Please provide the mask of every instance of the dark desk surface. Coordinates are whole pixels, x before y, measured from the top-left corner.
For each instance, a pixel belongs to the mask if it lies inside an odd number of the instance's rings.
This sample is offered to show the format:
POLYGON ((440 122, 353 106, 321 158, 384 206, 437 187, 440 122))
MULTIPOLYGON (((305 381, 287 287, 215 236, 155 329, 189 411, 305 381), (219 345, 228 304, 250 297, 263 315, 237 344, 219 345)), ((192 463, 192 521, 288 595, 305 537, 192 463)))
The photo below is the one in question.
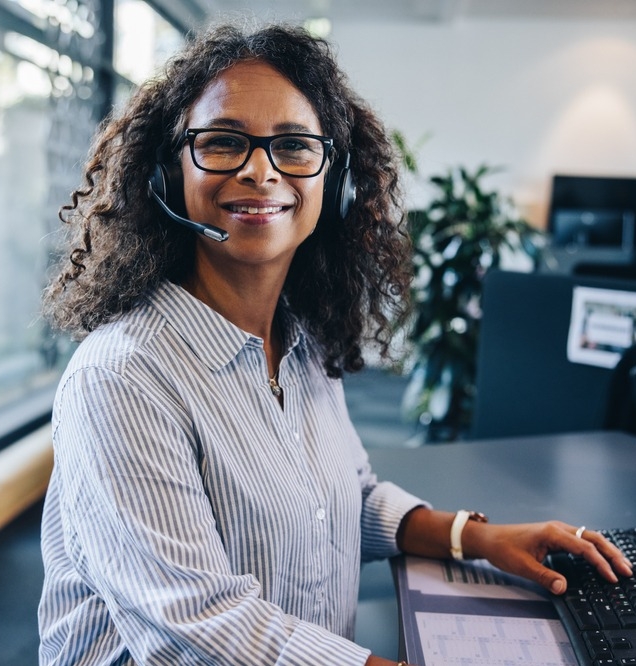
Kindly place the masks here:
POLYGON ((413 449, 369 449, 369 456, 374 470, 380 479, 393 481, 407 490, 433 503, 436 508, 453 511, 462 508, 484 511, 493 522, 515 522, 538 521, 555 518, 577 525, 584 524, 592 529, 636 526, 636 437, 621 433, 603 431, 475 441, 438 445, 427 445, 413 449))

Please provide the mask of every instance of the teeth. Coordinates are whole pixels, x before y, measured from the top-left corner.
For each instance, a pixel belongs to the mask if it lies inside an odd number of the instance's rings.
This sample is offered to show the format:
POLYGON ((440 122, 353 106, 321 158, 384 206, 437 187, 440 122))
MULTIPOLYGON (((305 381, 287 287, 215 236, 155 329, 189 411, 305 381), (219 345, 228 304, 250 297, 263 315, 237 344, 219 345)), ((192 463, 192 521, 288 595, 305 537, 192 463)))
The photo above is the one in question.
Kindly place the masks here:
POLYGON ((246 213, 254 215, 257 214, 268 214, 280 212, 283 208, 281 206, 275 207, 268 207, 260 208, 249 206, 238 206, 232 205, 229 209, 233 212, 242 213, 246 213))

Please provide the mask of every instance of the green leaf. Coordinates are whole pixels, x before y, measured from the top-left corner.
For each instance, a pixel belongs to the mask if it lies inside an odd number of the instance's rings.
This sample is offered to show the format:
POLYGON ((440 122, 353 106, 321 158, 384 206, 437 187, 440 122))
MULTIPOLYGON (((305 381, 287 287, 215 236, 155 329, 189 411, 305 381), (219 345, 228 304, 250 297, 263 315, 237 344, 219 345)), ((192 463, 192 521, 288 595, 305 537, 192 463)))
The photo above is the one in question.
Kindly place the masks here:
POLYGON ((410 148, 403 133, 398 130, 393 130, 391 133, 391 138, 398 152, 404 166, 409 173, 417 174, 419 170, 416 153, 430 137, 430 133, 422 136, 416 143, 414 148, 410 148))

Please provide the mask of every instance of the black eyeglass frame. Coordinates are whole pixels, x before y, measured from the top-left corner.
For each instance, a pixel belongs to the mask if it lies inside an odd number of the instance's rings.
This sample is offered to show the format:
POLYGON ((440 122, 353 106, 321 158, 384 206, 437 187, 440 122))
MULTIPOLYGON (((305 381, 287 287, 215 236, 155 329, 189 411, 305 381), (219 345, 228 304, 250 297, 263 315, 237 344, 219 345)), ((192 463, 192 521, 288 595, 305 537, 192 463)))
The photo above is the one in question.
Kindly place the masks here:
POLYGON ((238 130, 222 128, 189 128, 184 131, 180 147, 187 142, 189 144, 191 157, 194 165, 200 170, 211 173, 227 174, 239 171, 247 164, 255 148, 263 148, 273 168, 283 175, 296 178, 309 178, 318 176, 322 171, 334 147, 333 138, 305 133, 285 133, 269 136, 255 136, 238 130), (246 138, 249 143, 249 148, 244 160, 240 165, 232 169, 220 170, 206 168, 201 166, 197 163, 194 144, 196 136, 205 132, 214 132, 237 135, 246 138), (282 137, 290 137, 307 138, 320 141, 324 146, 322 162, 315 173, 301 175, 287 172, 279 168, 275 163, 271 153, 271 142, 282 137))

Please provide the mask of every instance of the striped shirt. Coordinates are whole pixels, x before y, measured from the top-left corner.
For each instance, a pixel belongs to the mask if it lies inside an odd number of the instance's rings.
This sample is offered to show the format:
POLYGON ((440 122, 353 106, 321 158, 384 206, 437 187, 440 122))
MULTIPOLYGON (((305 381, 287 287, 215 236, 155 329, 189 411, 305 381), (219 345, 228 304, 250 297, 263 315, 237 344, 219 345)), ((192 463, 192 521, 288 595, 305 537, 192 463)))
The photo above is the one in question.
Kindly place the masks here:
POLYGON ((341 381, 326 378, 317 346, 289 312, 279 310, 286 338, 278 381, 284 392, 284 410, 270 390, 263 340, 239 329, 179 287, 166 282, 131 313, 91 333, 79 347, 61 381, 54 405, 53 430, 55 466, 45 505, 42 539, 45 579, 39 614, 41 639, 40 663, 63 665, 239 665, 364 664, 370 651, 352 642, 361 561, 397 554, 396 532, 403 514, 423 502, 389 483, 378 483, 347 413, 341 381))

